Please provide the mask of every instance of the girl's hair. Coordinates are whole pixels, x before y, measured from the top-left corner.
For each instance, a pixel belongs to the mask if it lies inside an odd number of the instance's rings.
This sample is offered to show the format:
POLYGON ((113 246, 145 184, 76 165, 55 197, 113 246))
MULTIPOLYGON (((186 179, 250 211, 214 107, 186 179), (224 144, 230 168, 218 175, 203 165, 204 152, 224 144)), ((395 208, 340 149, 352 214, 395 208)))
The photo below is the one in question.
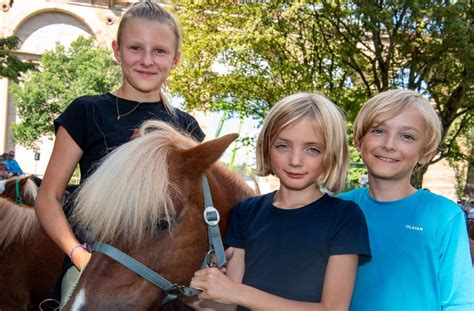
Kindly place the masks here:
MULTIPOLYGON (((171 29, 175 36, 176 42, 175 49, 175 53, 179 53, 182 39, 182 34, 179 26, 173 15, 172 15, 153 0, 141 0, 133 4, 129 7, 122 17, 119 24, 117 34, 117 43, 120 45, 124 27, 130 19, 140 18, 167 25, 171 29)), ((160 95, 165 106, 170 112, 174 114, 174 109, 160 89, 160 95)))
POLYGON ((421 94, 411 90, 396 89, 382 92, 369 99, 363 106, 357 115, 354 124, 353 136, 355 145, 358 145, 369 130, 373 126, 376 118, 378 122, 383 122, 392 118, 406 110, 413 109, 419 112, 424 122, 425 127, 423 130, 425 138, 425 143, 422 156, 424 157, 434 153, 439 146, 442 134, 442 126, 438 115, 427 99, 422 97, 421 94))
POLYGON ((176 38, 176 52, 180 51, 180 45, 182 40, 182 36, 180 28, 174 17, 153 0, 142 0, 131 5, 127 10, 122 17, 118 27, 117 37, 117 41, 120 45, 123 29, 125 24, 131 19, 136 18, 140 18, 168 25, 174 34, 176 38))
POLYGON ((314 130, 322 134, 324 139, 325 147, 323 162, 323 169, 316 182, 320 186, 322 186, 333 192, 338 192, 344 189, 348 169, 349 159, 345 119, 342 111, 326 97, 320 94, 308 93, 298 93, 286 97, 281 100, 271 108, 265 120, 263 128, 259 135, 257 142, 257 165, 256 174, 262 176, 273 174, 271 166, 270 151, 274 142, 278 135, 283 129, 296 123, 306 117, 311 118, 314 122, 314 130))

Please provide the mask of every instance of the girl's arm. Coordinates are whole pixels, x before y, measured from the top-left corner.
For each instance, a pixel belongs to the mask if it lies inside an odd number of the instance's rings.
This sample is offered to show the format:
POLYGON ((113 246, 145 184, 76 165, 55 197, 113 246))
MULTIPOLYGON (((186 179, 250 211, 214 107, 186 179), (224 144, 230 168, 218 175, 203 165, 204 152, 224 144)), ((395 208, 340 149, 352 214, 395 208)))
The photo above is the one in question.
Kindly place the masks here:
POLYGON ((240 305, 255 310, 348 310, 351 300, 358 260, 358 255, 352 254, 348 255, 332 255, 329 259, 325 276, 321 303, 315 303, 296 301, 283 298, 273 295, 243 284, 239 280, 235 281, 226 276, 217 269, 213 268, 200 270, 195 273, 195 276, 191 282, 191 286, 203 289, 203 293, 198 296, 202 299, 210 299, 225 304, 240 305))
MULTIPOLYGON (((78 162, 82 156, 83 152, 64 128, 60 126, 57 132, 53 151, 47 167, 46 172, 38 193, 35 210, 38 218, 43 228, 55 243, 68 255, 73 247, 80 244, 74 235, 67 220, 60 202, 61 198, 78 162)), ((74 249, 72 261, 80 270, 86 265, 92 255, 81 247, 74 249)))

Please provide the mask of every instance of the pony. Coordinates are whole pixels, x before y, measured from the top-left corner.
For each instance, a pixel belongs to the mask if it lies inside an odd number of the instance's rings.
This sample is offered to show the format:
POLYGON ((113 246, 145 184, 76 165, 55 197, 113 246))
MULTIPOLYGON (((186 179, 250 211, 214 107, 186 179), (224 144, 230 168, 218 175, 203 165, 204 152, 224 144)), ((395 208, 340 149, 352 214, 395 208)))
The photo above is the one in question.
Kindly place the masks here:
MULTIPOLYGON (((110 244, 168 280, 170 284, 188 285, 195 271, 199 269, 203 258, 208 250, 208 229, 203 218, 206 193, 203 189, 203 175, 207 177, 211 198, 220 215, 219 225, 221 232, 225 232, 228 218, 232 207, 240 200, 255 194, 239 175, 217 162, 226 149, 239 135, 233 134, 199 144, 167 124, 159 121, 147 121, 140 129, 141 136, 117 148, 107 156, 97 169, 78 190, 72 217, 73 226, 77 226, 85 232, 86 240, 110 244)), ((161 308, 165 298, 165 292, 146 279, 101 252, 93 252, 91 259, 82 271, 78 282, 61 310, 148 310, 161 308)), ((164 305, 164 308, 187 309, 180 298, 164 305)))
POLYGON ((0 181, 0 197, 3 197, 9 199, 18 204, 33 207, 37 194, 38 188, 36 184, 36 177, 32 175, 29 176, 15 177, 0 181))
POLYGON ((32 176, 27 177, 15 177, 1 182, 0 187, 3 191, 0 196, 0 310, 4 311, 11 310, 38 310, 39 305, 51 295, 65 255, 48 236, 41 227, 37 219, 33 208, 37 193, 37 187, 32 176))

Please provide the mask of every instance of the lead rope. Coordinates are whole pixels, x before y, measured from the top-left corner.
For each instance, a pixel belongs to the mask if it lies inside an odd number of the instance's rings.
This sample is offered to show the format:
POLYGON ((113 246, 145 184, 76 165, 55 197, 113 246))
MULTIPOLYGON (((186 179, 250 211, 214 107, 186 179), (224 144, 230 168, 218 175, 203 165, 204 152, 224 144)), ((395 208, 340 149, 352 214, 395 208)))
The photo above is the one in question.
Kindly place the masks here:
MULTIPOLYGON (((162 302, 163 305, 180 297, 185 296, 194 296, 199 294, 201 290, 172 283, 133 258, 110 245, 105 243, 95 243, 92 248, 92 252, 98 252, 106 255, 123 265, 149 281, 156 286, 164 291, 166 295, 162 302)), ((208 228, 209 250, 204 259, 202 265, 205 267, 215 266, 222 267, 226 262, 225 254, 218 224, 220 219, 219 212, 214 208, 207 178, 204 174, 202 183, 205 207, 203 215, 208 228)))

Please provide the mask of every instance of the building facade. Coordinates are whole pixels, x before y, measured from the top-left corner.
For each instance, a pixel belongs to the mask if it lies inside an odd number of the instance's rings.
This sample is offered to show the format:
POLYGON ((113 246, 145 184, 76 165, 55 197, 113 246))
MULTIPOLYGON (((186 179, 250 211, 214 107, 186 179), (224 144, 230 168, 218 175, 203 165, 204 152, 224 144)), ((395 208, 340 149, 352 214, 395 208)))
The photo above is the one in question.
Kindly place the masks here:
MULTIPOLYGON (((92 36, 99 45, 111 47, 111 41, 115 38, 118 22, 125 8, 135 1, 113 0, 93 0, 89 1, 83 0, 70 1, 52 0, 0 0, 1 7, 0 16, 0 37, 18 36, 22 43, 18 56, 23 59, 34 60, 39 60, 43 52, 54 49, 57 42, 67 46, 79 36, 92 36)), ((14 145, 11 139, 11 125, 18 121, 15 105, 8 91, 11 82, 4 78, 0 78, 0 153, 16 149, 17 159, 25 172, 43 175, 52 150, 52 143, 51 138, 45 137, 38 143, 39 149, 37 153, 18 145, 14 145)))

